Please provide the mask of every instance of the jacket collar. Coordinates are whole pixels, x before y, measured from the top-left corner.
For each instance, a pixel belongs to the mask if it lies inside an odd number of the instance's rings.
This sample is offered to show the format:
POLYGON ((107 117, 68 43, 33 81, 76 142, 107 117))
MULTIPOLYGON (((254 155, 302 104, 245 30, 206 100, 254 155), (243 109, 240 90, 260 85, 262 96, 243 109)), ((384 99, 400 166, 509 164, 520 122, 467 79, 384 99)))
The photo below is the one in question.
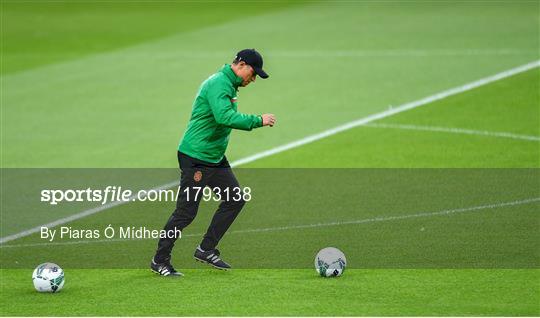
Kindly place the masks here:
POLYGON ((241 84, 242 84, 243 80, 242 78, 236 75, 229 64, 225 64, 221 69, 220 72, 224 73, 233 85, 236 90, 241 84))

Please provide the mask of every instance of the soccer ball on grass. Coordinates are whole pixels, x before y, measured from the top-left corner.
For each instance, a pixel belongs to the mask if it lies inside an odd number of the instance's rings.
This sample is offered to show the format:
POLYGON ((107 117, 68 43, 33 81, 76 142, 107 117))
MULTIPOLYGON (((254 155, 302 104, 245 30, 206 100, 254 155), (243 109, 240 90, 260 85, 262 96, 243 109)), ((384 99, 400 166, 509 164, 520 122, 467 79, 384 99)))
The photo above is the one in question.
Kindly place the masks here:
POLYGON ((323 277, 336 277, 342 275, 346 267, 346 260, 345 256, 339 249, 331 247, 327 247, 319 251, 315 258, 315 268, 319 275, 323 277))
POLYGON ((39 292, 49 292, 53 293, 58 292, 63 288, 65 282, 63 270, 57 265, 53 263, 43 263, 36 267, 33 273, 32 278, 35 289, 39 292))

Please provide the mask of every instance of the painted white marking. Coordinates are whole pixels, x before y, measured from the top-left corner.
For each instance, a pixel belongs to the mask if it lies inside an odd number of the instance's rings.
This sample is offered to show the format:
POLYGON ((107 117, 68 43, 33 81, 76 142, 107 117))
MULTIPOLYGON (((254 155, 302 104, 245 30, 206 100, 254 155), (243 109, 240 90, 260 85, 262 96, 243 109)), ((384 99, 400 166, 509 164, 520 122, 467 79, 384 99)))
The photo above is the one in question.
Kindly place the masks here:
MULTIPOLYGON (((385 216, 356 220, 333 222, 273 227, 240 230, 230 231, 229 234, 240 234, 249 233, 270 232, 299 229, 303 229, 323 227, 362 224, 400 220, 416 218, 440 216, 471 212, 475 212, 513 206, 522 205, 538 202, 540 202, 540 197, 527 199, 481 205, 469 207, 444 210, 433 212, 424 212, 405 215, 389 216, 385 216)), ((47 247, 51 246, 72 245, 97 243, 118 242, 139 241, 144 239, 101 239, 99 240, 88 240, 61 242, 54 243, 48 242, 24 244, 0 245, 1 248, 36 247, 42 246, 47 247)), ((182 237, 199 237, 205 234, 203 233, 183 235, 182 237)), ((208 259, 215 255, 212 254, 206 257, 208 259)))
MULTIPOLYGON (((540 66, 540 59, 499 73, 498 73, 461 86, 455 87, 421 99, 400 105, 394 108, 362 118, 355 120, 307 137, 264 151, 255 154, 230 163, 234 167, 245 164, 295 148, 336 134, 356 127, 412 109, 485 85, 538 67, 540 66)), ((7 242, 39 232, 42 227, 52 227, 60 225, 89 216, 116 206, 128 203, 123 201, 119 202, 117 201, 94 208, 83 211, 61 219, 20 232, 15 234, 0 238, 0 245, 7 242)), ((159 186, 150 190, 156 190, 167 189, 177 185, 179 181, 175 181, 159 186)))
POLYGON ((331 226, 338 226, 356 224, 372 223, 377 222, 391 221, 415 218, 448 215, 459 213, 474 212, 489 209, 494 209, 504 207, 540 202, 540 197, 538 198, 533 198, 508 202, 497 203, 470 207, 445 210, 434 212, 426 212, 407 215, 394 216, 378 217, 358 220, 344 221, 325 223, 319 223, 303 225, 289 226, 278 227, 257 229, 253 229, 233 231, 230 233, 245 233, 268 232, 284 230, 313 228, 331 226))
POLYGON ((441 92, 412 102, 406 103, 379 113, 374 114, 351 122, 346 123, 328 130, 273 148, 244 158, 233 162, 232 165, 236 166, 249 163, 257 160, 266 157, 292 149, 336 134, 371 122, 397 114, 409 110, 470 90, 511 76, 540 66, 540 59, 536 61, 484 78, 478 80, 464 85, 446 90, 441 92))
MULTIPOLYGON (((132 195, 134 196, 129 197, 127 201, 115 201, 107 203, 97 207, 88 209, 78 213, 59 219, 55 221, 31 228, 15 234, 0 238, 0 244, 33 234, 39 232, 42 227, 46 227, 51 228, 92 215, 105 210, 131 202, 137 199, 137 195, 132 195)), ((157 187, 150 190, 146 191, 146 194, 152 190, 157 190, 155 191, 163 190, 178 186, 179 181, 175 181, 157 187)))
POLYGON ((512 139, 531 141, 540 142, 540 136, 524 135, 507 132, 496 132, 479 130, 475 130, 460 128, 445 127, 429 126, 413 125, 405 124, 393 124, 374 123, 362 125, 366 127, 381 128, 397 129, 437 132, 461 134, 472 135, 477 135, 491 137, 507 138, 512 139))

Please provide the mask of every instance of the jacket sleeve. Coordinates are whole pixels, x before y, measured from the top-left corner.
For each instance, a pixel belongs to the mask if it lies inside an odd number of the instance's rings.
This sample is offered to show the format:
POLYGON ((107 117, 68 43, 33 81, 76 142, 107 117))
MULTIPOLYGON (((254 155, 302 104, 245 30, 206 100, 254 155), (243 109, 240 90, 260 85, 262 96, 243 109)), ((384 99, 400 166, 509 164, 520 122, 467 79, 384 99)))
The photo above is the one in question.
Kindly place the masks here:
POLYGON ((208 87, 207 94, 207 98, 215 119, 217 123, 231 128, 245 130, 249 131, 262 126, 262 117, 257 115, 245 114, 236 111, 233 107, 231 99, 225 88, 221 87, 216 83, 214 83, 208 87))

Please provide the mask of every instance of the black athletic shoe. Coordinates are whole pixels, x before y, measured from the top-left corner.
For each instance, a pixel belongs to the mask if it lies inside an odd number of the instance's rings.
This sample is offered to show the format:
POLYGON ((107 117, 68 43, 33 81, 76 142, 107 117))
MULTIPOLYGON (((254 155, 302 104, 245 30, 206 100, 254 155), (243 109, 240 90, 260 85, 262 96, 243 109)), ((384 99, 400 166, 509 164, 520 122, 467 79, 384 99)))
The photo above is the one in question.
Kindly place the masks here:
POLYGON ((180 272, 176 271, 172 265, 171 264, 169 260, 166 261, 162 263, 156 263, 153 258, 150 265, 150 267, 153 272, 162 276, 178 276, 176 277, 185 276, 180 272))
POLYGON ((231 269, 231 266, 222 260, 221 260, 219 256, 220 254, 219 250, 215 249, 207 251, 203 251, 199 246, 195 251, 194 256, 195 260, 199 261, 200 262, 206 263, 218 269, 225 270, 231 269))

